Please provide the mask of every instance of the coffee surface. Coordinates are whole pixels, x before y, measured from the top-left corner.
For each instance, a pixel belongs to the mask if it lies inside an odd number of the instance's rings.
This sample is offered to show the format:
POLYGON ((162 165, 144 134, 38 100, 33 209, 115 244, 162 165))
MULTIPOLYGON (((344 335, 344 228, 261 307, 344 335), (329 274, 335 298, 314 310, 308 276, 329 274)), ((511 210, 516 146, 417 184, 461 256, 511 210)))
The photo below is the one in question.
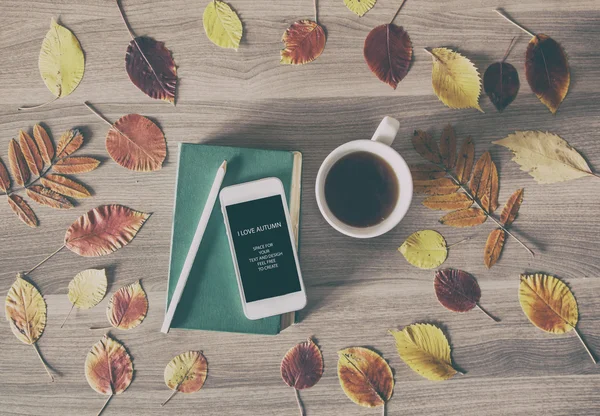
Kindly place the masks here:
POLYGON ((334 216, 347 225, 364 228, 379 224, 389 216, 395 208, 399 195, 399 184, 395 173, 389 163, 379 156, 368 152, 361 151, 348 154, 336 162, 329 171, 325 182, 325 198, 328 206, 334 216))

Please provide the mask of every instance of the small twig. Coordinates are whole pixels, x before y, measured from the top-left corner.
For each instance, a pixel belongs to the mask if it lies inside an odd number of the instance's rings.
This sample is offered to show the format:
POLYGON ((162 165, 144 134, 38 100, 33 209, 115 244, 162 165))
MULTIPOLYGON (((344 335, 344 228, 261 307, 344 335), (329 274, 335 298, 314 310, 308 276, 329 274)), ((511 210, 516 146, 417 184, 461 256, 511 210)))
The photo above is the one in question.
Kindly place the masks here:
POLYGON ((402 1, 396 12, 392 18, 390 22, 391 25, 399 13, 403 6, 406 1, 407 0, 402 0, 402 1))
POLYGON ((537 36, 531 32, 508 17, 504 12, 499 9, 497 9, 493 10, 509 22, 528 34, 532 37, 533 37, 537 36))
POLYGON ((476 302, 476 307, 487 316, 495 322, 500 322, 500 319, 497 318, 492 315, 488 312, 482 307, 477 303, 476 302))
POLYGON ((63 244, 63 245, 36 265, 30 270, 24 274, 28 275, 44 263, 55 255, 62 250, 65 246, 65 244, 63 244))
POLYGON ((88 109, 102 120, 112 127, 113 127, 113 123, 112 123, 100 113, 96 110, 86 101, 87 102, 83 102, 83 103, 88 109))
POLYGON ((597 364, 597 361, 595 357, 583 339, 577 328, 578 327, 573 327, 577 336, 583 345, 588 354, 594 363, 595 364, 597 364))
POLYGON ((103 411, 106 407, 113 396, 112 392, 104 403, 102 407, 98 413, 97 416, 100 416, 103 411))
POLYGON ((501 61, 501 62, 505 62, 505 61, 507 58, 515 43, 515 39, 518 37, 516 36, 514 37, 513 37, 501 61))
POLYGON ((317 0, 313 0, 314 10, 315 19, 315 23, 319 24, 318 23, 318 9, 317 0))
POLYGON ((32 345, 44 367, 51 380, 51 382, 54 382, 54 378, 49 369, 47 365, 40 352, 36 342, 35 341, 32 345))
POLYGON ((449 245, 447 245, 447 248, 451 248, 452 247, 460 244, 467 241, 471 240, 472 237, 468 237, 466 238, 465 238, 449 245))
POLYGON ((62 323, 60 327, 60 328, 64 328, 63 327, 71 313, 74 307, 74 304, 73 304, 69 312, 62 323))
POLYGON ((122 18, 125 25, 132 39, 135 40, 136 37, 133 32, 125 16, 120 0, 116 0, 117 5, 122 18))
POLYGON ((177 386, 173 391, 171 395, 161 404, 161 407, 166 405, 174 396, 178 391, 177 388, 180 386, 177 386))
POLYGON ((306 415, 304 407, 300 398, 298 389, 294 388, 295 395, 298 406, 300 411, 300 415, 303 416, 305 416, 306 415))
POLYGON ((43 107, 52 103, 58 99, 59 98, 61 97, 57 96, 52 99, 51 100, 41 104, 32 106, 22 106, 18 108, 18 111, 25 111, 29 110, 36 109, 43 107))
POLYGON ((90 327, 89 330, 103 330, 110 329, 113 327, 111 326, 105 326, 103 327, 90 327))

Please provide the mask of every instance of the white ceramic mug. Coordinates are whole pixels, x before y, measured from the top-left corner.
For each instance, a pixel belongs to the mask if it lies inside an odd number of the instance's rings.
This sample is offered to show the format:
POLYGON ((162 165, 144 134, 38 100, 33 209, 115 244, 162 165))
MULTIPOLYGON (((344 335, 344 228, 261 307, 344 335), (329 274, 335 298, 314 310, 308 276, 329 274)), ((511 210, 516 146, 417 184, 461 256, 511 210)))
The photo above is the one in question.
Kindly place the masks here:
POLYGON ((399 121, 391 117, 385 116, 370 140, 355 140, 339 146, 326 157, 318 172, 316 182, 316 199, 322 215, 333 228, 346 235, 357 238, 372 238, 388 232, 400 222, 407 212, 411 203, 413 192, 413 183, 409 167, 405 161, 391 146, 397 134, 399 127, 399 121), (367 152, 377 155, 386 161, 394 171, 399 185, 399 195, 391 214, 378 224, 364 228, 351 226, 341 221, 331 212, 326 201, 325 192, 325 182, 331 168, 339 160, 345 156, 355 152, 367 152))

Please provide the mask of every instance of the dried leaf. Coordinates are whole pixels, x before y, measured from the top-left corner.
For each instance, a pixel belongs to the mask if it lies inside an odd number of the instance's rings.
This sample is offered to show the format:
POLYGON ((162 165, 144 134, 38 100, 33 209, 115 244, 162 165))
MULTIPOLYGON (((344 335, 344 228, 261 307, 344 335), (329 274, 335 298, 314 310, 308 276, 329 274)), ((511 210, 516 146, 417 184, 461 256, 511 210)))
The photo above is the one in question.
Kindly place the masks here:
POLYGON ((448 124, 443 130, 441 135, 440 142, 440 151, 442 162, 446 168, 451 169, 455 167, 456 161, 457 142, 455 132, 452 125, 448 124))
POLYGON ((113 327, 126 330, 134 328, 142 323, 148 311, 148 302, 146 294, 139 281, 123 287, 113 294, 110 300, 107 310, 107 316, 110 323, 113 327))
POLYGON ((363 15, 375 6, 376 0, 344 0, 344 3, 348 9, 360 17, 365 16, 363 15))
POLYGON ((56 157, 58 160, 68 156, 73 153, 81 147, 83 143, 83 136, 81 132, 76 129, 65 131, 60 138, 58 144, 56 153, 56 157))
POLYGON ((400 331, 390 331, 394 337, 396 342, 396 347, 401 358, 411 369, 427 379, 434 381, 446 380, 457 374, 457 370, 453 368, 451 360, 451 353, 450 346, 447 339, 442 330, 435 326, 430 324, 412 324, 404 328, 400 331))
POLYGON ((448 269, 437 270, 435 275, 434 286, 435 292, 439 302, 446 308, 455 312, 467 312, 477 306, 481 296, 481 290, 475 278, 470 274, 462 270, 448 269))
POLYGON ((238 49, 243 32, 243 26, 238 16, 227 3, 217 0, 209 2, 204 11, 203 16, 203 24, 205 32, 211 42, 220 47, 225 48, 238 49))
POLYGON ((56 163, 53 167, 53 171, 63 174, 73 174, 89 172, 94 170, 100 165, 100 161, 94 158, 90 157, 67 157, 56 163))
POLYGON ((33 185, 28 188, 26 192, 31 199, 39 204, 47 206, 52 208, 59 209, 68 209, 73 208, 73 203, 69 199, 58 193, 48 188, 38 185, 33 185))
POLYGON ((369 349, 360 347, 351 347, 338 352, 339 357, 338 364, 338 376, 341 386, 348 398, 358 405, 366 407, 371 407, 385 406, 385 403, 390 400, 393 393, 394 383, 393 375, 391 369, 386 361, 379 355, 375 352, 369 349))
POLYGON ((39 176, 43 169, 44 163, 35 142, 25 131, 21 130, 19 133, 19 144, 24 157, 30 170, 35 176, 39 176))
POLYGON ((312 387, 321 379, 323 372, 323 360, 321 352, 317 345, 310 338, 306 341, 298 344, 291 348, 285 355, 281 363, 281 375, 284 382, 290 387, 300 390, 312 387))
POLYGON ((454 193, 459 190, 460 186, 454 182, 451 178, 447 178, 443 178, 423 181, 415 180, 413 181, 414 191, 416 193, 421 193, 431 195, 446 195, 454 193))
POLYGON ((445 195, 441 195, 431 196, 427 198, 423 201, 423 205, 431 209, 438 210, 445 210, 447 211, 464 209, 468 208, 473 204, 473 200, 465 193, 460 193, 456 192, 449 194, 445 195))
POLYGON ((0 190, 1 190, 6 193, 11 187, 11 180, 9 174, 3 161, 0 158, 0 190))
POLYGON ((80 309, 89 309, 99 304, 105 296, 107 288, 107 279, 105 269, 87 269, 77 274, 70 282, 68 286, 68 297, 70 302, 76 307, 80 309))
POLYGON ((412 142, 413 146, 418 153, 423 157, 433 163, 441 164, 441 156, 439 151, 438 146, 434 139, 427 133, 421 130, 415 130, 412 138, 412 142))
POLYGON ((484 74, 483 79, 484 90, 492 103, 498 111, 502 112, 506 107, 514 101, 519 91, 520 83, 517 70, 514 66, 503 61, 499 61, 489 65, 484 74))
POLYGON ((80 217, 70 226, 65 235, 65 246, 76 254, 87 257, 95 257, 109 254, 130 243, 150 215, 142 212, 136 211, 121 205, 103 205, 89 211, 80 217))
POLYGON ((514 192, 509 199, 503 209, 501 213, 500 220, 504 226, 508 226, 513 223, 517 216, 518 212, 523 200, 523 195, 524 189, 522 188, 514 192))
POLYGON ((149 119, 138 114, 129 114, 120 118, 108 132, 106 139, 106 147, 109 154, 113 160, 120 165, 128 169, 136 171, 155 171, 161 169, 162 165, 167 153, 166 142, 164 135, 158 126, 149 119))
POLYGON ((451 108, 461 109, 464 108, 474 108, 482 112, 483 111, 479 105, 479 98, 481 89, 479 73, 474 65, 470 60, 458 53, 446 48, 433 48, 431 52, 433 60, 432 77, 432 81, 434 92, 445 105, 451 108))
POLYGON ((513 152, 512 160, 518 163, 523 171, 528 172, 539 184, 547 184, 571 180, 582 177, 594 175, 584 158, 562 138, 553 133, 537 131, 516 131, 515 133, 493 143, 507 148, 513 152))
POLYGON ((43 41, 39 57, 39 66, 40 74, 48 89, 58 98, 67 96, 73 92, 79 84, 83 77, 85 64, 84 55, 78 40, 72 32, 66 28, 60 25, 52 17, 50 30, 47 33, 43 41))
POLYGON ((30 171, 28 167, 25 159, 20 147, 15 139, 11 139, 9 143, 9 162, 11 171, 14 177, 17 184, 22 186, 29 181, 30 177, 30 171))
POLYGON ((193 393, 199 391, 203 386, 207 377, 208 365, 205 356, 199 351, 188 351, 173 358, 166 366, 164 372, 164 379, 165 383, 173 392, 169 398, 161 404, 164 406, 177 392, 186 393, 193 393))
POLYGON ((459 153, 457 162, 456 167, 456 171, 458 180, 462 183, 466 183, 470 178, 474 162, 474 156, 475 150, 473 141, 471 137, 467 137, 463 142, 459 153))
POLYGON ((532 90, 554 115, 567 94, 570 82, 570 76, 568 62, 565 52, 560 44, 545 34, 538 34, 530 40, 526 53, 526 60, 525 67, 527 80, 532 90))
POLYGON ((322 27, 314 21, 308 20, 301 20, 292 24, 284 33, 282 40, 284 42, 285 48, 281 50, 281 64, 295 64, 293 65, 305 64, 313 61, 320 56, 324 49, 326 41, 326 36, 322 27))
POLYGON ((53 143, 45 129, 40 125, 36 124, 33 129, 34 138, 43 160, 46 164, 50 165, 55 154, 55 151, 53 143))
POLYGON ((40 338, 44 331, 46 324, 46 319, 47 315, 46 304, 41 294, 36 287, 24 279, 18 274, 16 280, 13 284, 8 292, 5 303, 5 314, 14 335, 22 342, 29 345, 33 344, 40 338))
POLYGON ((371 30, 366 39, 364 45, 364 57, 371 71, 383 82, 395 89, 400 81, 406 76, 409 70, 412 58, 412 44, 409 35, 403 28, 392 23, 378 26, 371 30))
POLYGON ((21 196, 14 194, 10 194, 8 197, 8 203, 12 210, 16 213, 20 220, 30 227, 34 228, 38 226, 38 220, 34 212, 21 196))
POLYGON ((86 198, 91 196, 90 191, 83 185, 65 176, 54 174, 49 174, 40 179, 42 185, 54 191, 63 195, 75 198, 86 198))
POLYGON ((489 234, 484 250, 484 262, 485 266, 489 269, 496 263, 500 256, 504 245, 506 234, 503 229, 498 228, 494 230, 489 234))
POLYGON ((420 164, 410 166, 411 175, 413 180, 418 180, 422 181, 443 178, 447 173, 441 168, 433 164, 420 164))
POLYGON ((484 211, 478 208, 469 208, 451 212, 442 217, 439 221, 443 224, 454 227, 469 227, 479 225, 486 221, 487 217, 484 211))
POLYGON ((403 255, 409 263, 416 267, 423 269, 430 269, 438 267, 446 260, 447 254, 447 245, 443 236, 437 232, 432 230, 423 230, 412 233, 398 249, 403 255))
POLYGON ((481 203, 483 208, 489 212, 494 212, 498 205, 498 197, 499 187, 497 169, 495 164, 492 160, 489 152, 485 152, 475 164, 469 185, 471 192, 481 203))

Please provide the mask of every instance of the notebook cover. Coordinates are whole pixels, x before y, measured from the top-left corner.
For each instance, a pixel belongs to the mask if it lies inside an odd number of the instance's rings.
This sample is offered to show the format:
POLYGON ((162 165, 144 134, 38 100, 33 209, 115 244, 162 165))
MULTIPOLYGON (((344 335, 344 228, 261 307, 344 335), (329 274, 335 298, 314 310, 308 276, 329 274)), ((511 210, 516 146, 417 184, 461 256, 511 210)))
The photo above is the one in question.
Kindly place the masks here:
MULTIPOLYGON (((173 223, 167 305, 170 301, 185 259, 216 172, 223 160, 227 160, 227 171, 222 187, 272 176, 277 177, 283 182, 288 204, 290 200, 294 162, 294 152, 179 143, 179 161, 173 223)), ((275 335, 279 333, 281 325, 280 315, 257 320, 249 320, 244 315, 219 200, 217 199, 184 291, 172 322, 171 328, 195 329, 275 335)))

